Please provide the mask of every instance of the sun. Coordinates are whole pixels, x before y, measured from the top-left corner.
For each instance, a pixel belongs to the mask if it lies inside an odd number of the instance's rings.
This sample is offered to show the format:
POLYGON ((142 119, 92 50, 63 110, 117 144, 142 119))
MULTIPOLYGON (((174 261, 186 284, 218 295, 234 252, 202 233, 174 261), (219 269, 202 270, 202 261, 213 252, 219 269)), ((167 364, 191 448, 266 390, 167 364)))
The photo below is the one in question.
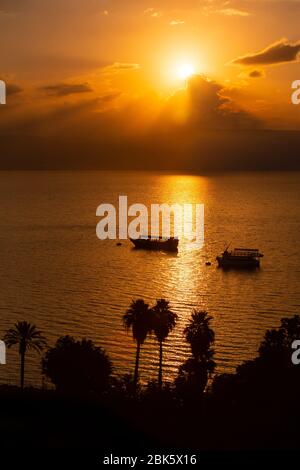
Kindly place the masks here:
POLYGON ((177 74, 179 78, 185 80, 187 79, 195 73, 195 69, 193 65, 189 63, 184 63, 186 64, 181 64, 177 69, 177 74))

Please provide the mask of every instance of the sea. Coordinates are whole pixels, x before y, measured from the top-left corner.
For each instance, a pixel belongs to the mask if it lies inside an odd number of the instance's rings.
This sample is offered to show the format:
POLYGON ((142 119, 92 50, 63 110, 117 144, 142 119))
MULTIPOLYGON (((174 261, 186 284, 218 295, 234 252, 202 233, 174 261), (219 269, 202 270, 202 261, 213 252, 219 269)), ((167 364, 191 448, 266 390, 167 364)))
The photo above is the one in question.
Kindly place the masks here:
MULTIPOLYGON (((215 348, 216 373, 232 373, 241 362, 255 357, 266 330, 279 326, 281 318, 300 314, 300 260, 299 243, 300 221, 300 174, 296 172, 256 172, 198 175, 162 172, 76 171, 0 171, 0 337, 18 321, 26 320, 35 324, 46 336, 49 346, 53 346, 60 336, 70 335, 77 339, 87 338, 105 349, 112 361, 115 375, 132 374, 135 357, 135 345, 130 332, 126 332, 121 318, 132 301, 141 297, 152 306, 158 298, 166 298, 178 316, 178 323, 164 343, 163 368, 164 380, 171 381, 176 377, 179 367, 191 354, 182 332, 194 309, 207 311, 212 318, 211 325, 215 332, 215 348), (102 203, 112 204, 117 208, 120 195, 127 196, 129 204, 139 203, 149 207, 153 204, 204 204, 204 246, 196 249, 185 241, 180 241, 178 254, 135 250, 130 240, 101 240, 96 236, 97 208, 102 203), (217 267, 216 258, 227 246, 257 248, 264 254, 260 269, 252 271, 225 271, 217 267)), ((142 384, 157 378, 159 344, 154 337, 149 337, 141 348, 140 375, 142 384)), ((0 365, 0 383, 16 385, 19 381, 19 360, 17 347, 7 350, 6 365, 0 365)), ((28 386, 48 386, 41 374, 41 357, 30 350, 26 357, 25 381, 28 386)))

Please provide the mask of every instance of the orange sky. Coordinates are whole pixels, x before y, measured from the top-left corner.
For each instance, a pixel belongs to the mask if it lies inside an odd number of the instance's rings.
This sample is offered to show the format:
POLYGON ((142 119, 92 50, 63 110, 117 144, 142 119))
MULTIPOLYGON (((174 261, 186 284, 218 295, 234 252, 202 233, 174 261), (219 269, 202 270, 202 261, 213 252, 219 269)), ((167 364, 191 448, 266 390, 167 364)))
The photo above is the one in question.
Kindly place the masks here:
POLYGON ((300 77, 300 45, 299 41, 300 1, 280 0, 154 0, 43 0, 1 0, 0 5, 0 45, 1 63, 0 76, 8 85, 8 105, 0 109, 0 124, 3 132, 19 132, 32 135, 64 135, 75 131, 86 135, 109 130, 120 135, 147 133, 152 127, 172 124, 213 129, 233 128, 300 129, 300 108, 291 104, 291 83, 300 77), (177 74, 183 64, 191 65, 199 77, 191 86, 177 74))

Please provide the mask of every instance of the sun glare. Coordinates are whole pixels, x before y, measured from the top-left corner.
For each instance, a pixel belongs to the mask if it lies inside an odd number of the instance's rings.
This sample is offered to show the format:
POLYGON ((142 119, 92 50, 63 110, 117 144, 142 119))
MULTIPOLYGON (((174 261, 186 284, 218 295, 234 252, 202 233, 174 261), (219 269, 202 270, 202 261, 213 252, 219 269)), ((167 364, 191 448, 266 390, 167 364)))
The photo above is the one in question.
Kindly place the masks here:
POLYGON ((178 67, 177 72, 179 78, 185 80, 195 73, 195 69, 193 65, 191 64, 185 63, 187 64, 182 64, 178 67))

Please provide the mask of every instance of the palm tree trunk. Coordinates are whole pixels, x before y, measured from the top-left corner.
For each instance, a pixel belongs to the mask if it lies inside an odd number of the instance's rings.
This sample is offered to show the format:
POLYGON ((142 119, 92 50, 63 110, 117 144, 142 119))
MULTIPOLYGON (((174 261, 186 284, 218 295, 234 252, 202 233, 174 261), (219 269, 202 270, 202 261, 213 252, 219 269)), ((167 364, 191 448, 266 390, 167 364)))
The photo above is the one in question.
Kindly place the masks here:
POLYGON ((162 370, 163 352, 163 344, 161 340, 160 344, 159 359, 159 370, 158 379, 158 383, 160 390, 162 387, 162 370))
POLYGON ((134 378, 134 386, 135 390, 136 390, 138 382, 138 376, 139 366, 140 350, 141 346, 139 342, 137 342, 136 357, 135 365, 134 378))
POLYGON ((24 388, 24 384, 25 366, 25 353, 21 351, 20 356, 21 361, 20 372, 21 386, 21 390, 25 389, 24 388))

